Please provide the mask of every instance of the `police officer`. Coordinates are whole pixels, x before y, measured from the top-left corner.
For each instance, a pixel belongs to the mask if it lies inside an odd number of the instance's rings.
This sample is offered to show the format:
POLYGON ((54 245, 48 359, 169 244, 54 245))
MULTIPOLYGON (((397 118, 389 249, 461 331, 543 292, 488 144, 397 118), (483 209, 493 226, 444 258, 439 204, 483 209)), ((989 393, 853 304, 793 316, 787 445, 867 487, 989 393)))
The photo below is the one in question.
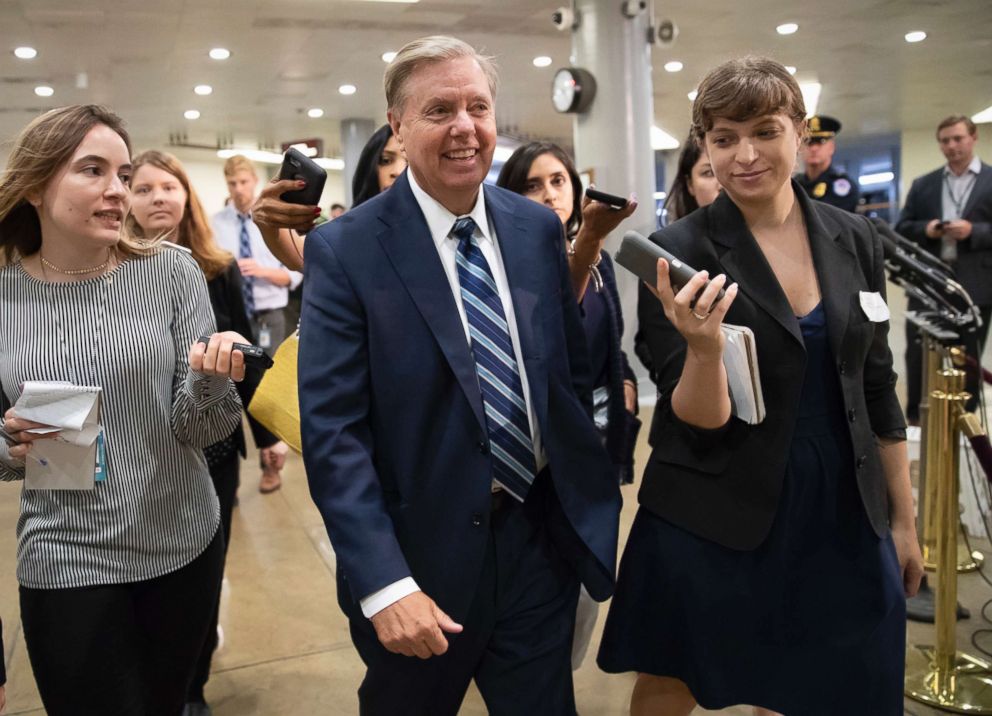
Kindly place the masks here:
POLYGON ((795 178, 804 188, 809 196, 850 212, 854 212, 860 197, 858 186, 847 174, 836 170, 830 165, 836 148, 834 138, 841 128, 841 123, 834 118, 822 115, 817 115, 809 118, 807 125, 809 131, 808 140, 802 150, 806 173, 797 174, 795 178))

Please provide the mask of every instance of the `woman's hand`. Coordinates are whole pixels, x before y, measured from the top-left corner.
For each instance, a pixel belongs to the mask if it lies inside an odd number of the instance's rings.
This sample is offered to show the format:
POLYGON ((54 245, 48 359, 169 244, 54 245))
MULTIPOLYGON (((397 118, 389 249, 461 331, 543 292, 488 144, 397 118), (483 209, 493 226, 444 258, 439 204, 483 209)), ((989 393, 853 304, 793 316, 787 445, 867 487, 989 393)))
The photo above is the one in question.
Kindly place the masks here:
POLYGON ((914 523, 910 521, 907 525, 893 524, 891 528, 891 533, 899 564, 905 594, 907 598, 915 596, 919 588, 923 574, 923 560, 914 523))
POLYGON ((576 237, 576 252, 582 247, 595 245, 594 255, 599 252, 603 240, 625 219, 631 216, 637 208, 638 204, 635 194, 630 194, 627 206, 623 209, 615 209, 604 203, 592 200, 584 196, 581 204, 582 222, 581 227, 576 237))
POLYGON ((305 233, 311 229, 320 214, 320 208, 315 206, 295 204, 284 201, 280 198, 285 192, 302 189, 306 186, 306 182, 297 180, 284 180, 274 179, 262 188, 262 190, 251 209, 252 219, 262 232, 264 237, 267 230, 271 233, 281 229, 293 229, 300 233, 305 233))
POLYGON ((628 412, 632 414, 635 414, 637 410, 637 392, 636 385, 628 379, 623 382, 624 388, 625 407, 628 412))
POLYGON ((703 363, 722 358, 725 339, 720 326, 739 290, 736 283, 727 288, 724 297, 714 305, 714 301, 726 282, 726 276, 721 274, 708 283, 709 275, 707 271, 697 272, 689 282, 676 294, 670 280, 668 261, 659 258, 657 266, 657 286, 647 286, 662 303, 666 317, 687 342, 689 352, 703 363))
POLYGON ((191 346, 189 353, 189 365, 192 370, 203 375, 223 377, 228 377, 237 382, 243 380, 245 373, 244 355, 238 350, 233 349, 233 343, 251 344, 248 340, 236 332, 227 331, 220 333, 214 333, 207 344, 198 341, 191 346))
POLYGON ((18 459, 25 459, 30 451, 32 443, 37 440, 53 439, 59 437, 60 432, 51 432, 40 434, 27 431, 39 428, 52 427, 46 425, 23 419, 17 417, 12 406, 5 414, 3 426, 5 432, 9 434, 18 444, 8 446, 8 454, 12 457, 18 459))

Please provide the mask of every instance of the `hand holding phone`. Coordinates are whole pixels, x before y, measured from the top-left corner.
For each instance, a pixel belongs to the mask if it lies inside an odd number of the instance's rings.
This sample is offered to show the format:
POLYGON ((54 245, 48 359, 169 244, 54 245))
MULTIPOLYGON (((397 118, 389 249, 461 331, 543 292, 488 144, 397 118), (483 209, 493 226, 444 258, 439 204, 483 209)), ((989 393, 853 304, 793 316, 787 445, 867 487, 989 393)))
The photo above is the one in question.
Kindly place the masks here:
POLYGON ((318 205, 327 177, 327 172, 315 162, 296 149, 291 147, 285 154, 279 175, 279 180, 293 180, 306 182, 306 186, 299 190, 285 192, 279 197, 284 201, 290 203, 311 206, 318 205))
POLYGON ((619 210, 625 209, 628 204, 628 200, 622 197, 599 191, 593 188, 585 189, 585 195, 592 200, 609 205, 612 208, 619 210))
MULTIPOLYGON (((245 366, 257 368, 263 371, 269 369, 274 365, 274 361, 262 348, 248 344, 236 342, 232 344, 232 350, 238 350, 243 354, 245 366)), ((210 340, 210 336, 202 336, 198 340, 198 342, 208 346, 210 340)))
MULTIPOLYGON (((687 284, 698 272, 657 244, 635 231, 627 231, 623 237, 619 251, 615 255, 615 262, 629 270, 651 286, 655 286, 657 282, 657 262, 660 257, 669 263, 669 274, 675 293, 687 284)), ((724 298, 725 292, 722 288, 712 305, 724 298)))

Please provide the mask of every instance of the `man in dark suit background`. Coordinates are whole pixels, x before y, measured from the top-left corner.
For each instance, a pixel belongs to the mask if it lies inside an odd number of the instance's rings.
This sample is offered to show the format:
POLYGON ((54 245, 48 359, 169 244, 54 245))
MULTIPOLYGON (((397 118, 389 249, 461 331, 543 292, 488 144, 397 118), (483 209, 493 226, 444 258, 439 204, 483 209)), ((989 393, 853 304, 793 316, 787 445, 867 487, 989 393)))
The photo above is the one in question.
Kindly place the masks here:
MULTIPOLYGON (((966 116, 954 115, 943 120, 938 126, 936 135, 941 151, 947 160, 947 165, 914 180, 895 230, 919 244, 952 266, 959 280, 981 312, 983 325, 966 343, 969 354, 980 358, 987 338, 992 308, 992 167, 980 161, 974 152, 978 138, 976 124, 966 116)), ((918 423, 921 388, 921 351, 916 326, 907 321, 907 343, 906 358, 908 402, 907 419, 918 423)), ((976 374, 970 373, 966 389, 972 396, 967 409, 974 409, 981 383, 976 374)), ((909 310, 921 310, 923 306, 911 298, 909 310)))
POLYGON ((492 714, 575 714, 569 657, 580 580, 599 601, 612 593, 620 501, 617 483, 591 419, 591 383, 582 328, 570 284, 560 223, 552 212, 526 198, 483 184, 495 146, 495 68, 459 39, 432 36, 408 44, 385 71, 388 117, 410 166, 389 190, 310 233, 305 244, 305 287, 300 339, 299 380, 304 457, 313 498, 321 512, 337 556, 339 602, 350 621, 353 641, 368 669, 359 691, 362 714, 456 714, 470 680, 474 678, 492 714))

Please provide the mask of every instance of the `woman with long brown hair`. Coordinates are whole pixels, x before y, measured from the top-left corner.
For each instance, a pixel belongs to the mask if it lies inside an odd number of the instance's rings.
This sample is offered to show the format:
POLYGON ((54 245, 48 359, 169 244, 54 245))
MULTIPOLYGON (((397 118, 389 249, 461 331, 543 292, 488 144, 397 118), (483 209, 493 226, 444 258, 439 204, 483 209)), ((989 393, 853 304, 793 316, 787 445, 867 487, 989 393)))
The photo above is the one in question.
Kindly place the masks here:
POLYGON ((15 444, 0 443, 0 481, 32 479, 22 490, 17 569, 24 636, 36 681, 47 712, 52 716, 119 713, 174 716, 181 710, 197 654, 203 643, 220 585, 223 547, 218 505, 201 449, 230 433, 240 421, 241 403, 231 380, 244 377, 244 358, 232 345, 246 339, 234 332, 216 333, 202 273, 185 251, 131 238, 123 222, 130 206, 130 141, 120 119, 105 108, 89 105, 54 109, 33 120, 17 139, 0 182, 0 325, 0 403, 14 405, 26 381, 61 381, 100 389, 102 431, 92 470, 78 489, 66 490, 40 466, 38 440, 60 439, 58 433, 31 432, 43 426, 19 417, 17 406, 5 410, 4 428, 15 444))
MULTIPOLYGON (((136 236, 147 238, 161 237, 188 249, 206 278, 210 299, 218 329, 234 331, 254 340, 244 304, 240 271, 235 257, 217 245, 204 210, 183 166, 175 156, 156 150, 148 150, 134 157, 132 164, 132 199, 128 225, 136 236)), ((247 454, 243 428, 240 423, 232 433, 204 450, 211 476, 219 499, 225 546, 229 544, 232 511, 239 482, 240 458, 247 454)), ((204 688, 209 676, 211 658, 218 641, 217 624, 219 613, 218 598, 212 627, 200 656, 187 700, 187 712, 194 713, 205 708, 204 688)), ((263 462, 284 460, 287 447, 249 415, 248 421, 263 462)), ((237 387, 244 406, 249 404, 259 381, 260 373, 249 370, 237 387)))

